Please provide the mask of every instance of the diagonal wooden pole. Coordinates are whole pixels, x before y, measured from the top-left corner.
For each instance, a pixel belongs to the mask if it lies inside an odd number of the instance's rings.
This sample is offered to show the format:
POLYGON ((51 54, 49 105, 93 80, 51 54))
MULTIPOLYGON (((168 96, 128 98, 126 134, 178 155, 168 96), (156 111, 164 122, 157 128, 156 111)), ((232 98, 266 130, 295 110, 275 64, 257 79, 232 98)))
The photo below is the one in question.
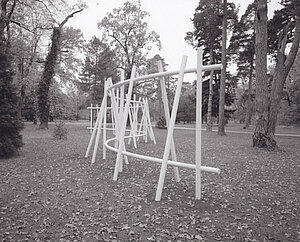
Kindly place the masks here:
POLYGON ((94 139, 97 132, 98 134, 98 129, 100 130, 99 132, 101 133, 101 127, 103 115, 103 110, 104 100, 107 98, 104 93, 104 97, 103 97, 101 106, 99 112, 98 112, 96 121, 94 125, 93 131, 86 151, 85 158, 87 158, 89 154, 91 148, 94 141, 94 139))
POLYGON ((163 158, 160 174, 156 193, 156 199, 155 197, 156 202, 161 200, 162 191, 166 172, 168 159, 169 158, 170 150, 172 144, 172 140, 174 129, 177 113, 179 102, 182 86, 184 75, 184 71, 186 66, 187 60, 187 56, 183 56, 180 69, 179 74, 178 82, 174 99, 172 111, 168 130, 166 141, 163 158))
MULTIPOLYGON (((160 83, 162 98, 164 110, 165 117, 166 121, 167 129, 169 129, 170 123, 170 114, 168 100, 165 83, 165 81, 164 77, 161 77, 160 79, 160 83)), ((175 146, 173 137, 172 136, 171 151, 172 160, 177 161, 177 158, 175 146)), ((174 171, 175 181, 179 183, 180 179, 178 167, 174 167, 173 169, 174 171)), ((157 62, 158 67, 158 71, 160 72, 163 72, 163 68, 161 60, 157 62)))
POLYGON ((120 132, 119 141, 119 146, 116 160, 114 172, 113 179, 115 182, 117 180, 118 176, 119 167, 121 162, 122 156, 122 152, 124 145, 125 147, 124 140, 125 134, 127 121, 128 119, 129 107, 133 90, 133 79, 135 76, 136 68, 137 67, 133 66, 131 74, 131 80, 129 83, 128 92, 127 94, 125 108, 123 114, 123 118, 120 132))
MULTIPOLYGON (((95 162, 98 148, 99 144, 99 142, 101 131, 102 122, 104 115, 104 111, 106 103, 107 97, 107 93, 108 92, 104 93, 104 94, 102 102, 99 113, 98 114, 97 123, 97 127, 95 124, 95 129, 97 132, 94 147, 92 158, 92 165, 95 162)), ((94 132, 94 130, 92 135, 93 137, 94 132)), ((106 84, 107 86, 107 81, 106 84)), ((88 155, 88 152, 87 153, 88 155)))

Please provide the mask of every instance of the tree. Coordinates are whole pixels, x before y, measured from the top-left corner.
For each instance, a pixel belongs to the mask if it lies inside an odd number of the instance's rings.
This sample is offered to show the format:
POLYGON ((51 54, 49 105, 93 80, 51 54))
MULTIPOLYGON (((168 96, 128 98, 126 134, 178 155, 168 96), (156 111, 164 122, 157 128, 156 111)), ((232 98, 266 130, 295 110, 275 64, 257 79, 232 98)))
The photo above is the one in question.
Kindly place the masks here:
POLYGON ((196 100, 194 88, 192 84, 188 83, 183 83, 182 91, 178 108, 176 121, 179 122, 181 121, 189 123, 196 120, 196 100))
POLYGON ((51 86, 55 72, 55 66, 57 65, 57 61, 61 47, 61 35, 63 26, 67 23, 68 20, 76 14, 82 12, 83 8, 80 9, 73 12, 64 19, 58 26, 53 28, 53 33, 51 39, 51 46, 45 62, 44 68, 41 79, 39 83, 37 95, 38 95, 38 102, 40 122, 40 129, 48 129, 49 111, 48 95, 50 86, 51 86))
POLYGON ((256 102, 256 109, 257 118, 254 135, 253 136, 253 145, 260 147, 269 147, 273 148, 277 146, 276 141, 274 138, 280 102, 283 96, 283 90, 286 79, 291 68, 294 62, 299 48, 300 34, 300 2, 292 0, 281 1, 285 8, 281 11, 275 13, 273 20, 268 24, 271 30, 269 39, 276 39, 273 34, 277 35, 277 41, 272 43, 272 46, 276 48, 276 63, 274 71, 274 75, 267 79, 266 63, 267 57, 266 49, 267 47, 267 15, 266 13, 267 3, 260 0, 257 5, 256 20, 256 59, 256 75, 257 79, 256 102), (290 36, 294 36, 293 37, 289 53, 286 56, 286 46, 290 36), (271 91, 267 88, 270 80, 271 91), (268 103, 268 97, 270 101, 268 103))
POLYGON ((98 25, 99 29, 103 30, 103 37, 111 47, 115 53, 118 67, 124 69, 126 78, 130 78, 132 66, 135 65, 139 67, 145 64, 146 60, 147 51, 151 50, 152 46, 156 44, 160 50, 160 46, 159 36, 155 31, 147 32, 148 24, 144 20, 149 14, 141 9, 139 0, 137 3, 130 1, 126 1, 122 7, 113 9, 112 13, 107 14, 98 25))
POLYGON ((239 22, 234 25, 234 30, 232 36, 230 40, 229 51, 232 55, 234 61, 237 62, 237 76, 242 79, 248 81, 247 98, 245 109, 246 111, 245 125, 244 128, 249 128, 251 120, 253 103, 251 98, 252 96, 252 91, 254 72, 254 57, 255 53, 254 48, 255 37, 254 28, 255 13, 256 7, 255 3, 250 3, 245 12, 242 16, 239 22))
POLYGON ((221 76, 220 89, 219 110, 218 135, 225 135, 225 117, 224 113, 225 109, 225 92, 226 72, 226 52, 227 32, 227 0, 223 0, 223 10, 222 31, 222 65, 221 76))
POLYGON ((82 54, 85 47, 85 42, 82 31, 80 29, 76 29, 72 27, 65 27, 62 32, 61 39, 61 50, 59 54, 58 60, 58 64, 56 70, 56 74, 60 81, 60 83, 66 86, 69 84, 73 84, 77 78, 77 74, 78 75, 83 65, 82 60, 80 54, 82 54))
MULTIPOLYGON (((290 22, 286 24, 280 32, 278 39, 278 43, 276 57, 276 63, 272 82, 272 86, 270 96, 271 101, 270 106, 268 128, 267 132, 272 138, 275 133, 278 112, 280 106, 280 102, 283 96, 283 90, 286 79, 292 67, 296 57, 299 49, 300 35, 300 2, 295 0, 285 0, 281 2, 285 6, 284 10, 289 13, 290 22), (288 35, 293 35, 293 39, 291 45, 290 50, 288 54, 286 54, 286 48, 288 37, 288 35)), ((281 12, 277 12, 278 16, 281 12)), ((285 19, 285 16, 282 18, 285 19)))
MULTIPOLYGON (((195 11, 194 18, 192 19, 194 27, 194 32, 187 32, 185 39, 187 42, 195 47, 204 46, 204 62, 212 64, 217 62, 221 60, 221 51, 222 29, 222 4, 221 0, 201 0, 195 11), (207 57, 209 54, 209 60, 207 57)), ((213 110, 212 112, 213 104, 213 83, 219 82, 215 79, 212 79, 217 75, 213 75, 213 71, 209 73, 205 73, 205 76, 210 74, 208 94, 208 101, 207 124, 207 130, 211 130, 212 126, 212 118, 213 110)), ((230 3, 226 5, 228 9, 229 29, 233 26, 233 24, 237 19, 237 15, 234 3, 230 3)))
POLYGON ((14 5, 15 1, 10 5, 10 1, 6 0, 1 0, 0 11, 0 135, 0 157, 6 157, 15 154, 18 149, 23 145, 22 140, 22 136, 20 133, 24 125, 19 121, 18 116, 18 100, 15 89, 12 83, 13 79, 12 61, 12 57, 10 52, 9 33, 8 34, 10 22, 9 20, 14 10, 14 5))
POLYGON ((263 147, 266 146, 273 146, 273 138, 268 136, 267 129, 267 124, 269 97, 268 87, 267 66, 267 19, 268 21, 267 12, 267 0, 257 0, 256 5, 255 32, 256 32, 255 39, 255 50, 256 58, 255 62, 256 70, 256 97, 255 101, 256 105, 256 113, 257 121, 256 119, 255 129, 253 137, 253 146, 263 147))
POLYGON ((111 77, 113 81, 117 79, 116 72, 115 53, 111 50, 109 46, 98 38, 94 36, 88 43, 85 49, 85 59, 83 68, 80 74, 80 81, 78 84, 80 89, 90 94, 88 99, 90 103, 97 104, 101 101, 104 94, 104 83, 106 79, 111 77))
MULTIPOLYGON (((193 23, 195 28, 194 32, 188 32, 186 38, 187 41, 193 44, 193 39, 197 39, 197 47, 204 46, 205 48, 205 52, 209 52, 209 63, 212 64, 214 63, 214 56, 216 50, 220 49, 220 43, 221 35, 222 31, 220 27, 221 23, 221 18, 219 17, 220 11, 220 0, 215 0, 211 1, 200 1, 196 9, 196 13, 194 14, 193 23)), ((212 110, 213 88, 213 71, 211 71, 210 74, 208 94, 208 100, 207 123, 207 130, 210 131, 212 130, 212 110)))

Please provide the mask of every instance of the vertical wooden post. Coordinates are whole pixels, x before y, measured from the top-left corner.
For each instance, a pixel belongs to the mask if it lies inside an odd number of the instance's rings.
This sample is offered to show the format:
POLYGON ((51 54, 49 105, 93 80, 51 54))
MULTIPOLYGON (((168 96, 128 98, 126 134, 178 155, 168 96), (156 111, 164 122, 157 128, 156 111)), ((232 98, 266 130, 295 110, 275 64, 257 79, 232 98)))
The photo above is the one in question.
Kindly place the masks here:
MULTIPOLYGON (((167 129, 169 129, 170 123, 170 114, 168 100, 165 84, 165 81, 163 77, 161 78, 160 79, 160 83, 162 99, 164 110, 165 117, 166 121, 167 129)), ((172 136, 171 152, 172 160, 177 161, 177 158, 175 146, 173 137, 172 136)), ((173 167, 175 179, 176 182, 179 182, 180 180, 179 172, 178 167, 173 167)), ((163 68, 161 60, 157 62, 158 67, 158 71, 160 72, 163 72, 163 68)))
POLYGON ((91 105, 90 109, 91 107, 90 116, 90 134, 92 134, 93 130, 93 104, 91 104, 91 105))
MULTIPOLYGON (((106 149, 105 144, 106 138, 107 118, 107 99, 105 99, 103 104, 104 108, 103 107, 104 112, 103 121, 103 138, 102 136, 103 140, 102 148, 103 158, 105 161, 106 157, 106 149)), ((104 95, 107 91, 107 86, 108 82, 106 81, 105 80, 104 87, 104 95)), ((110 80, 111 82, 111 78, 109 78, 110 80)))
POLYGON ((196 199, 201 199, 201 137, 202 115, 202 58, 203 52, 202 48, 198 48, 197 53, 197 81, 196 102, 196 148, 195 157, 196 167, 195 171, 196 173, 195 185, 195 189, 196 199))
POLYGON ((161 198, 162 192, 166 171, 167 167, 167 162, 169 157, 172 140, 174 129, 177 113, 179 102, 182 86, 184 75, 184 71, 186 66, 187 60, 187 56, 183 56, 179 74, 178 82, 175 95, 174 100, 171 116, 168 130, 166 142, 164 152, 161 168, 158 185, 155 200, 160 202, 161 198))
POLYGON ((135 76, 136 68, 135 65, 132 69, 131 75, 131 79, 129 83, 128 91, 126 101, 125 108, 123 114, 123 118, 120 132, 119 143, 119 147, 117 155, 115 167, 114 171, 113 180, 116 181, 118 177, 118 172, 122 157, 122 152, 124 145, 125 147, 124 140, 125 134, 127 121, 128 117, 130 101, 131 101, 131 97, 133 89, 133 79, 135 76))

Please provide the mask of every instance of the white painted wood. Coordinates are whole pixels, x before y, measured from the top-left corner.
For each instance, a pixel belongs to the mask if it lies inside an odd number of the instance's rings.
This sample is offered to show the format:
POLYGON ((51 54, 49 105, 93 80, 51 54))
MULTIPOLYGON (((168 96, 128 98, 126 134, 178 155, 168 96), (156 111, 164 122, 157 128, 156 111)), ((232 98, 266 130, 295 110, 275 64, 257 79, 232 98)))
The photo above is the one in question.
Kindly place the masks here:
POLYGON ((195 193, 196 199, 201 199, 201 158, 202 160, 201 153, 201 136, 202 114, 202 73, 203 69, 202 62, 203 49, 202 48, 198 48, 197 53, 197 81, 196 102, 196 149, 195 153, 196 171, 195 169, 196 174, 195 189, 195 193))
MULTIPOLYGON (((161 77, 160 79, 160 83, 162 99, 164 110, 165 117, 166 121, 167 129, 169 129, 170 121, 170 114, 168 100, 167 93, 165 85, 165 81, 164 77, 161 77)), ((172 135, 171 148, 171 155, 173 160, 177 162, 177 158, 175 146, 173 137, 172 135)), ((174 172, 175 181, 179 183, 180 179, 179 171, 177 167, 175 167, 173 168, 174 172)), ((158 70, 159 72, 163 72, 163 68, 161 60, 157 62, 158 67, 158 70)))
MULTIPOLYGON (((122 151, 122 154, 128 156, 142 160, 150 161, 151 162, 162 163, 163 159, 154 157, 147 156, 130 152, 126 151, 122 151)), ((184 168, 196 170, 196 165, 194 164, 187 163, 170 160, 167 161, 168 165, 184 168)), ((218 168, 211 167, 205 166, 201 166, 201 171, 209 172, 213 173, 220 174, 220 169, 218 168)), ((108 149, 114 152, 118 152, 118 149, 113 147, 109 145, 109 142, 114 141, 115 138, 111 138, 106 141, 105 144, 107 148, 108 149)), ((129 138, 129 136, 125 136, 125 138, 129 138)))
MULTIPOLYGON (((103 140, 102 149, 102 154, 104 161, 106 158, 106 149, 105 144, 106 138, 107 122, 107 97, 104 101, 103 106, 104 106, 103 110, 104 114, 103 119, 103 129, 102 142, 103 140)), ((104 93, 108 92, 107 91, 107 81, 105 81, 104 86, 104 93)), ((110 79, 111 81, 111 78, 110 79)))
POLYGON ((175 95, 173 105, 170 121, 167 136, 166 141, 163 158, 160 174, 157 189, 155 201, 160 201, 161 199, 162 191, 166 172, 167 166, 167 162, 170 152, 170 151, 174 129, 177 113, 178 106, 181 92, 182 85, 184 77, 184 71, 186 66, 187 60, 187 56, 183 56, 179 74, 177 86, 175 95))
MULTIPOLYGON (((137 77, 133 79, 133 81, 134 83, 139 81, 146 80, 151 80, 165 76, 170 76, 179 74, 180 70, 177 70, 173 71, 168 71, 161 73, 155 73, 144 76, 137 77)), ((216 64, 212 65, 205 65, 202 70, 205 71, 218 70, 222 69, 222 65, 220 64, 216 64)), ((128 79, 121 82, 119 82, 115 84, 111 87, 109 88, 115 88, 129 83, 132 79, 128 79)), ((184 73, 196 73, 197 71, 197 67, 193 68, 189 68, 184 70, 184 73)))
POLYGON ((121 161, 122 155, 122 150, 124 146, 124 139, 125 135, 126 125, 127 122, 129 109, 130 101, 133 89, 133 79, 135 76, 136 69, 135 65, 132 69, 131 76, 132 79, 131 80, 129 83, 128 91, 126 101, 123 117, 121 129, 119 143, 119 147, 116 160, 113 178, 114 181, 116 181, 118 177, 118 172, 121 161))
MULTIPOLYGON (((92 135, 91 135, 89 143, 86 151, 85 158, 87 158, 89 154, 91 148, 94 141, 95 135, 96 135, 99 124, 101 124, 103 116, 101 116, 101 109, 100 107, 100 111, 98 113, 97 117, 93 130, 92 135)), ((102 108, 103 101, 104 103, 104 98, 103 98, 101 106, 102 108)), ((100 130, 99 132, 101 132, 101 129, 100 127, 99 131, 100 130)), ((101 125, 99 126, 101 127, 101 125)), ((104 95, 105 97, 105 94, 104 95)))
MULTIPOLYGON (((92 159, 91 163, 93 164, 95 162, 98 148, 99 144, 99 142, 101 131, 102 122, 104 114, 104 107, 106 102, 107 96, 107 92, 105 92, 103 98, 99 113, 98 114, 99 119, 97 125, 94 126, 94 130, 98 131, 97 132, 94 147, 92 158, 92 159)), ((93 133, 92 136, 94 133, 93 131, 93 133)))

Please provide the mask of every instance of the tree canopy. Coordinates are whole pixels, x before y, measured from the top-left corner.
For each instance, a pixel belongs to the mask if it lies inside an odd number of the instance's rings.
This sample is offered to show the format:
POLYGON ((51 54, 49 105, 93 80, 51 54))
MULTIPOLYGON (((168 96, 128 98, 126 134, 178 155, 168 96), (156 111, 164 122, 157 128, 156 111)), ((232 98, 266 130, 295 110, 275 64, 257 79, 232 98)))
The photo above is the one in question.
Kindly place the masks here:
POLYGON ((154 31, 148 31, 148 25, 145 19, 149 14, 141 9, 141 5, 139 1, 136 2, 126 1, 122 7, 116 8, 99 22, 98 25, 99 29, 102 30, 104 40, 108 43, 115 53, 118 67, 124 69, 126 77, 129 78, 131 73, 132 66, 135 65, 138 67, 145 65, 147 52, 151 49, 154 44, 161 48, 161 44, 159 39, 159 35, 154 31))

